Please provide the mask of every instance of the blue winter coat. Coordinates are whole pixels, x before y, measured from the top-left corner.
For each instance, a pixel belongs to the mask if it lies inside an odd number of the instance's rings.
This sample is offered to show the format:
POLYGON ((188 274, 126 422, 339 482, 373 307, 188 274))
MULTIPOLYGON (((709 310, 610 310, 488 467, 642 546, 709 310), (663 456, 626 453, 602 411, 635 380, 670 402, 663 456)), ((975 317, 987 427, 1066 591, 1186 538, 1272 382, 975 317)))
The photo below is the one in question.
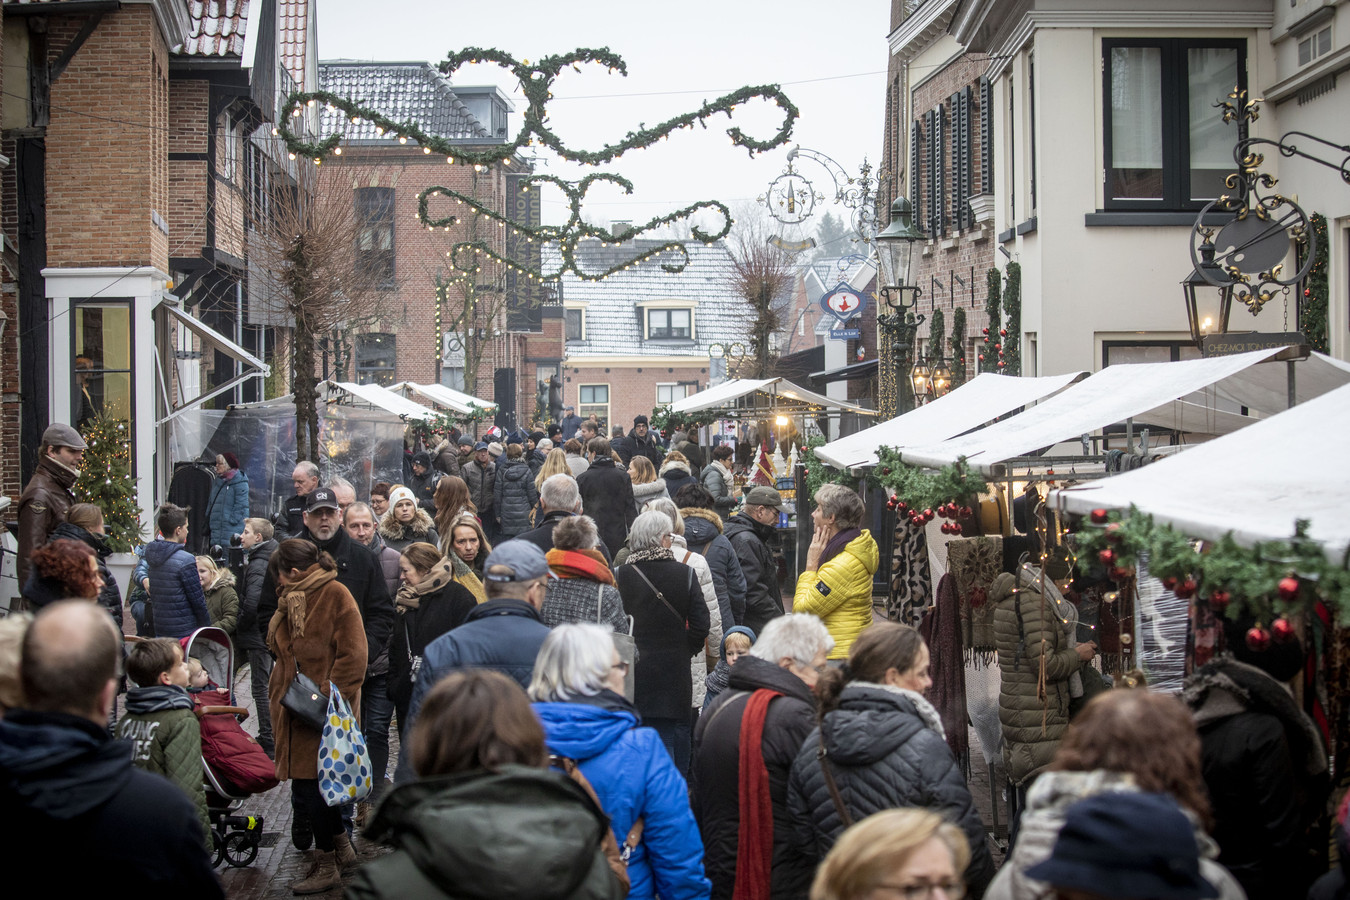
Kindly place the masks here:
POLYGON ((216 478, 213 482, 208 506, 209 514, 210 542, 228 548, 233 535, 242 534, 245 521, 249 514, 249 485, 247 476, 240 470, 235 470, 229 479, 216 478))
POLYGON ((191 634, 196 628, 210 626, 210 618, 196 565, 195 557, 184 549, 184 545, 160 539, 146 544, 144 556, 149 565, 150 597, 156 636, 178 639, 191 634))
POLYGON ((594 697, 580 697, 574 702, 535 703, 534 708, 546 731, 546 740, 551 754, 576 760, 596 793, 621 846, 638 817, 645 821, 641 840, 629 859, 630 898, 652 898, 658 895, 664 900, 689 900, 710 897, 711 885, 703 870, 703 843, 688 800, 687 787, 655 729, 640 727, 637 712, 621 697, 607 690, 594 697))

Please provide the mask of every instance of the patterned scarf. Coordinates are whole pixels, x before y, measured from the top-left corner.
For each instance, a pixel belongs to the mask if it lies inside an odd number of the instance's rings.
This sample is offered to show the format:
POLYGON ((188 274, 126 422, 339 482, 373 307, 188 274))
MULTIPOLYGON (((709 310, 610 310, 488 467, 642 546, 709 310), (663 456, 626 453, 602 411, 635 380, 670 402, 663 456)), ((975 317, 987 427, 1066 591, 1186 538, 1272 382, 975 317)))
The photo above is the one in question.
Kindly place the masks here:
POLYGON ((338 577, 336 570, 326 570, 316 563, 307 569, 300 580, 281 586, 282 593, 279 602, 279 611, 284 612, 287 618, 292 637, 303 637, 307 608, 307 595, 311 592, 316 592, 338 577))
POLYGON ((546 559, 553 573, 561 579, 576 578, 595 581, 605 584, 614 585, 613 575, 603 555, 596 549, 560 550, 555 548, 546 552, 546 559))
POLYGON ((422 596, 439 591, 453 580, 454 570, 452 561, 443 557, 426 572, 416 586, 404 583, 396 593, 395 602, 397 612, 402 613, 419 608, 422 596))
POLYGON ((674 560, 674 555, 670 549, 659 547, 633 552, 626 558, 626 564, 632 564, 647 561, 674 560))

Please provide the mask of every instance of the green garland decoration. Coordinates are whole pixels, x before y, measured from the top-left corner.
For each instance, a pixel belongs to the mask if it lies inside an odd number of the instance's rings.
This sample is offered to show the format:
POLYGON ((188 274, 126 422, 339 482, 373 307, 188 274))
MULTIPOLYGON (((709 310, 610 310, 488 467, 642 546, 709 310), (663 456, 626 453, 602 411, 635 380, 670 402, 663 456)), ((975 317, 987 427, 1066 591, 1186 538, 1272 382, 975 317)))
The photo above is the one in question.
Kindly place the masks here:
POLYGON ((966 382, 967 372, 965 341, 967 319, 965 308, 958 307, 953 312, 953 321, 952 332, 948 340, 951 354, 952 389, 966 382))
POLYGON ((881 446, 878 450, 878 462, 870 475, 875 484, 894 493, 896 501, 904 503, 909 510, 924 512, 951 503, 961 504, 973 496, 988 491, 988 485, 980 474, 971 468, 963 457, 935 472, 905 463, 901 459, 900 448, 881 446))
POLYGON ((136 504, 136 480, 130 472, 130 436, 128 420, 114 417, 104 413, 87 423, 82 433, 87 445, 79 475, 71 490, 78 502, 95 504, 102 510, 109 548, 114 552, 128 552, 143 541, 142 511, 136 504))
POLYGON ((409 424, 414 436, 426 442, 432 439, 438 440, 449 435, 453 429, 463 430, 488 419, 493 415, 492 411, 471 401, 468 413, 460 413, 444 411, 427 420, 415 420, 409 424))
POLYGON ((994 354, 1000 348, 1001 315, 1000 311, 1002 288, 1002 277, 997 267, 991 267, 987 272, 987 290, 986 309, 988 324, 983 330, 982 349, 978 356, 979 368, 981 372, 1000 372, 1004 363, 994 354))
POLYGON ((859 482, 858 478, 846 470, 841 470, 822 461, 817 457, 814 450, 827 443, 823 436, 815 435, 808 440, 799 453, 799 461, 802 466, 808 497, 813 499, 820 487, 825 484, 838 484, 856 490, 859 482))
POLYGON ((1001 352, 1004 374, 1019 376, 1021 372, 1020 345, 1021 329, 1021 276, 1020 263, 1008 262, 1006 269, 1007 286, 1002 303, 1006 314, 1006 327, 1000 331, 1002 348, 1001 352))
POLYGON ((943 310, 935 306, 930 317, 930 327, 928 347, 930 357, 942 357, 946 342, 945 323, 945 315, 943 310))
POLYGON ((402 143, 412 140, 429 152, 445 155, 451 164, 456 160, 475 165, 487 165, 506 161, 530 146, 546 146, 564 159, 578 163, 596 165, 610 162, 630 150, 650 147, 676 130, 700 126, 706 129, 710 118, 721 113, 730 118, 738 105, 760 98, 777 104, 785 116, 778 132, 767 140, 756 140, 734 125, 726 132, 733 144, 745 148, 751 156, 787 144, 799 112, 777 84, 744 87, 649 129, 642 122, 621 141, 593 151, 568 148, 549 126, 547 106, 557 77, 568 67, 580 73, 582 64, 597 64, 626 76, 628 68, 622 58, 607 48, 591 49, 580 48, 567 54, 547 56, 532 63, 516 59, 500 50, 470 47, 451 54, 437 67, 447 78, 465 64, 496 63, 515 75, 526 99, 521 128, 510 142, 484 147, 467 147, 461 140, 448 139, 424 130, 417 122, 397 122, 370 107, 328 91, 293 92, 288 97, 276 130, 292 155, 313 159, 317 163, 330 154, 339 153, 344 134, 339 132, 317 142, 308 141, 291 131, 291 119, 300 117, 303 107, 323 103, 356 122, 364 120, 375 125, 379 133, 393 135, 402 143))
POLYGON ((1339 565, 1328 560, 1320 544, 1307 536, 1309 520, 1296 521, 1295 534, 1287 541, 1261 542, 1252 547, 1241 547, 1229 533, 1201 553, 1187 536, 1131 506, 1129 512, 1094 510, 1090 523, 1079 533, 1080 559, 1103 564, 1116 581, 1131 576, 1141 554, 1149 555, 1149 572, 1183 597, 1194 596, 1234 621, 1246 615, 1265 625, 1294 611, 1318 595, 1335 610, 1343 623, 1350 614, 1350 570, 1345 559, 1339 565))
POLYGON ((1304 281, 1304 288, 1299 305, 1298 327, 1307 338, 1311 348, 1323 353, 1328 353, 1328 277, 1326 261, 1326 250, 1328 246, 1327 219, 1320 213, 1312 213, 1311 224, 1317 244, 1318 256, 1304 281))
POLYGON ((666 215, 655 217, 642 225, 619 234, 583 220, 581 206, 590 187, 599 181, 615 184, 631 195, 634 186, 628 179, 609 173, 593 173, 576 182, 568 182, 551 175, 532 175, 527 180, 527 187, 551 184, 567 194, 570 211, 568 220, 561 226, 526 227, 479 203, 475 198, 443 186, 431 186, 418 194, 418 218, 428 230, 450 227, 459 223, 459 215, 433 216, 429 208, 433 197, 443 196, 535 243, 558 245, 560 262, 556 271, 546 272, 530 268, 499 252, 487 241, 463 241, 455 243, 446 254, 453 268, 466 275, 480 273, 484 256, 538 281, 554 280, 569 271, 586 281, 599 281, 615 273, 666 253, 678 254, 678 260, 662 263, 660 268, 669 273, 682 272, 691 258, 683 242, 669 241, 644 251, 601 272, 586 272, 579 268, 576 252, 579 243, 586 238, 597 238, 604 244, 620 244, 637 235, 688 217, 702 210, 713 210, 722 216, 722 227, 714 232, 703 231, 696 223, 689 226, 692 238, 704 244, 711 244, 727 236, 734 224, 728 207, 716 200, 701 201, 666 215))
POLYGON ((701 409, 694 413, 676 412, 671 410, 668 404, 653 408, 649 418, 649 426, 663 434, 691 428, 698 428, 727 417, 732 411, 726 408, 701 409))

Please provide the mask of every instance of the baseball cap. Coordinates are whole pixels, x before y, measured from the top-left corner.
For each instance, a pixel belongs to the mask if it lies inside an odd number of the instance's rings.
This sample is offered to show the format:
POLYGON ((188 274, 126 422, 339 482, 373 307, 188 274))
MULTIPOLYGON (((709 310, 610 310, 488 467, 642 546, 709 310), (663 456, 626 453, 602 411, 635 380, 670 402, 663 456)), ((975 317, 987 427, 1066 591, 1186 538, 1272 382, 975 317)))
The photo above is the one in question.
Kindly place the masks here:
POLYGON ((333 491, 326 488, 320 488, 310 493, 308 497, 305 509, 309 511, 321 508, 340 509, 340 505, 337 500, 333 491))
POLYGON ((563 406, 563 410, 573 410, 576 408, 571 404, 566 404, 563 406))
POLYGON ((745 504, 777 508, 781 507, 782 503, 781 496, 778 491, 768 487, 760 485, 751 489, 745 496, 745 504))
POLYGON ((530 581, 554 575, 548 565, 544 552, 536 545, 529 541, 521 540, 509 540, 495 546, 484 564, 485 581, 504 583, 530 581), (491 572, 496 567, 503 567, 511 570, 510 574, 491 572))
POLYGON ((431 462, 429 454, 424 451, 422 451, 415 454, 412 459, 412 464, 421 466, 425 468, 430 468, 430 462, 431 462))
POLYGON ((86 443, 72 426, 60 423, 55 423, 50 425, 45 429, 41 438, 41 443, 57 447, 64 447, 82 450, 87 449, 86 443))
POLYGON ((488 443, 480 441, 473 445, 473 451, 484 451, 489 449, 488 443))

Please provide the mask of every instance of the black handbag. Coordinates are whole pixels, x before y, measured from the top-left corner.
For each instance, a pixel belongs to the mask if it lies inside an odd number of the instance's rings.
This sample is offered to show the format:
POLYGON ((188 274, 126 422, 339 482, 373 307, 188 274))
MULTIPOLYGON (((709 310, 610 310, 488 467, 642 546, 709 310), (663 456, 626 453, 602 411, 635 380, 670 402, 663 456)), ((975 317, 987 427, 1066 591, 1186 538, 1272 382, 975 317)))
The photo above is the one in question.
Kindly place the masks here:
POLYGON ((328 699, 314 681, 300 671, 297 663, 295 675, 281 700, 281 705, 301 721, 321 732, 328 718, 328 699))

